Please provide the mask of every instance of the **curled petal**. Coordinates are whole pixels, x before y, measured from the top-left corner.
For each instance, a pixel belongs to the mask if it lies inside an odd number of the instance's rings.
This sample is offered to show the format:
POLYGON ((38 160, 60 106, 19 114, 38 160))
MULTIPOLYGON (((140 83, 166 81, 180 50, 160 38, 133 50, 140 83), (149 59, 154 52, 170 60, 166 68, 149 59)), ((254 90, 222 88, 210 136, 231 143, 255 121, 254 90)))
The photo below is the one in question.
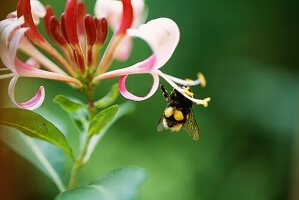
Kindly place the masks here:
POLYGON ((20 25, 21 19, 16 20, 18 19, 14 18, 16 19, 7 19, 0 22, 0 30, 1 34, 0 43, 0 55, 1 59, 5 66, 14 72, 15 72, 15 68, 14 61, 16 56, 16 52, 21 38, 23 36, 27 29, 25 28, 14 30, 20 25))
POLYGON ((24 34, 28 29, 26 28, 22 28, 17 30, 16 31, 12 37, 11 41, 10 41, 8 49, 9 53, 9 56, 11 60, 11 65, 12 63, 11 69, 15 72, 16 72, 15 65, 16 55, 20 41, 24 34))
POLYGON ((126 87, 126 80, 128 76, 129 75, 122 76, 120 80, 119 81, 119 90, 123 97, 125 97, 127 99, 135 101, 142 101, 147 99, 151 97, 157 90, 159 86, 159 78, 158 74, 154 73, 151 73, 151 74, 153 78, 153 83, 152 87, 150 91, 146 96, 142 97, 137 96, 129 92, 126 87))
POLYGON ((30 0, 19 0, 18 2, 17 13, 18 17, 24 16, 25 22, 25 26, 30 28, 28 32, 26 34, 29 38, 37 44, 42 45, 43 45, 46 43, 47 43, 45 39, 40 33, 34 23, 34 21, 32 16, 31 5, 32 7, 30 0))
POLYGON ((100 80, 111 78, 128 75, 133 74, 139 74, 152 73, 153 69, 153 65, 154 66, 156 62, 156 58, 155 56, 151 56, 145 60, 134 65, 124 68, 108 72, 102 74, 94 78, 93 82, 96 82, 100 80))
POLYGON ((164 65, 168 61, 172 55, 179 41, 180 34, 179 29, 176 23, 170 19, 166 18, 157 18, 159 19, 152 20, 147 23, 142 25, 137 29, 131 29, 127 30, 128 35, 140 38, 144 40, 152 48, 153 54, 157 57, 157 61, 154 68, 158 69, 164 65))
POLYGON ((10 97, 12 102, 19 107, 25 109, 34 110, 38 108, 43 103, 45 96, 45 91, 43 86, 41 86, 34 97, 29 100, 25 102, 16 102, 14 94, 15 87, 18 79, 18 76, 14 76, 16 77, 12 78, 11 82, 10 82, 8 91, 9 97, 10 97))

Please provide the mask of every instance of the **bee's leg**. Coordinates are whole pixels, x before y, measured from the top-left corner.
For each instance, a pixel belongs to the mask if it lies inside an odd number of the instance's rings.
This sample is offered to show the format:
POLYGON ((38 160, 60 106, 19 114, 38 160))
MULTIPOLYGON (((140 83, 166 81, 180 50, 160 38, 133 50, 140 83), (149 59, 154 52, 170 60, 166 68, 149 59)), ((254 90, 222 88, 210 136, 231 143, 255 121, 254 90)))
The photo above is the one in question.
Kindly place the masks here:
POLYGON ((164 86, 163 86, 161 82, 160 83, 160 87, 164 97, 166 100, 167 102, 169 100, 169 96, 167 91, 164 86))

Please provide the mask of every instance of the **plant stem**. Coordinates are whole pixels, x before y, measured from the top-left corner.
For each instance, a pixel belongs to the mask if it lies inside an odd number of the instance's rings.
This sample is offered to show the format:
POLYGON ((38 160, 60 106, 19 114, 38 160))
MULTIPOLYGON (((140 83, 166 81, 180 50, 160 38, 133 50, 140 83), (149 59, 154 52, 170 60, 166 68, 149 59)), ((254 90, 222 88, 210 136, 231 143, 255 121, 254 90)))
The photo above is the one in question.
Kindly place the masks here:
MULTIPOLYGON (((88 136, 88 132, 86 132, 87 137, 86 138, 84 145, 77 159, 76 158, 73 166, 69 183, 68 188, 69 189, 71 189, 75 187, 77 183, 79 176, 80 173, 82 168, 85 163, 85 161, 84 160, 88 150, 89 144, 91 140, 92 136, 88 136)), ((87 105, 89 114, 89 120, 91 121, 94 117, 96 114, 97 110, 95 106, 94 107, 93 94, 93 88, 92 86, 88 86, 85 90, 85 93, 88 101, 87 105)))
POLYGON ((91 137, 87 137, 86 141, 85 142, 84 146, 80 154, 78 159, 76 159, 75 163, 74 163, 72 171, 71 176, 68 187, 68 189, 71 189, 75 187, 77 183, 80 172, 82 168, 85 163, 84 164, 84 159, 86 155, 90 141, 91 137))

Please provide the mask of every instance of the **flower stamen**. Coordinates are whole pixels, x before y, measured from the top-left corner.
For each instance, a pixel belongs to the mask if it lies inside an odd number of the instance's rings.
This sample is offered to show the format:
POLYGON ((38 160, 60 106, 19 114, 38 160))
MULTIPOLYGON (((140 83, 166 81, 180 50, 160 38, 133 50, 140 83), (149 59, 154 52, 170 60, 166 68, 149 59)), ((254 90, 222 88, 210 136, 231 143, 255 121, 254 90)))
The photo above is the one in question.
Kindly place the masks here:
POLYGON ((202 73, 198 73, 198 75, 197 73, 198 79, 200 83, 203 88, 206 87, 206 83, 207 85, 205 77, 202 73))

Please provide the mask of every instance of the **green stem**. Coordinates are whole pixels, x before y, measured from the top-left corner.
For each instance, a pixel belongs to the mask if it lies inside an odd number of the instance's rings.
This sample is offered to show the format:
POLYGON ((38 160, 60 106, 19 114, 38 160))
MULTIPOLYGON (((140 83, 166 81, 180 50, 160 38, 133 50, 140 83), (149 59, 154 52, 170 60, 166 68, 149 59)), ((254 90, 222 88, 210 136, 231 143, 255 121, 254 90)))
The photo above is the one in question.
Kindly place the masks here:
POLYGON ((70 180, 69 182, 68 189, 71 189, 75 187, 77 183, 79 175, 84 164, 84 159, 86 155, 91 138, 92 137, 87 137, 87 138, 85 142, 84 146, 80 154, 78 159, 75 162, 73 166, 73 167, 70 180))
MULTIPOLYGON (((91 136, 87 136, 83 147, 77 159, 76 158, 73 166, 69 183, 68 188, 69 189, 71 189, 75 187, 77 183, 81 170, 85 162, 84 160, 87 153, 90 142, 92 137, 91 136)), ((97 110, 95 106, 94 107, 93 94, 93 87, 91 86, 86 88, 85 87, 85 92, 88 102, 89 119, 90 121, 93 119, 96 114, 97 110)))

